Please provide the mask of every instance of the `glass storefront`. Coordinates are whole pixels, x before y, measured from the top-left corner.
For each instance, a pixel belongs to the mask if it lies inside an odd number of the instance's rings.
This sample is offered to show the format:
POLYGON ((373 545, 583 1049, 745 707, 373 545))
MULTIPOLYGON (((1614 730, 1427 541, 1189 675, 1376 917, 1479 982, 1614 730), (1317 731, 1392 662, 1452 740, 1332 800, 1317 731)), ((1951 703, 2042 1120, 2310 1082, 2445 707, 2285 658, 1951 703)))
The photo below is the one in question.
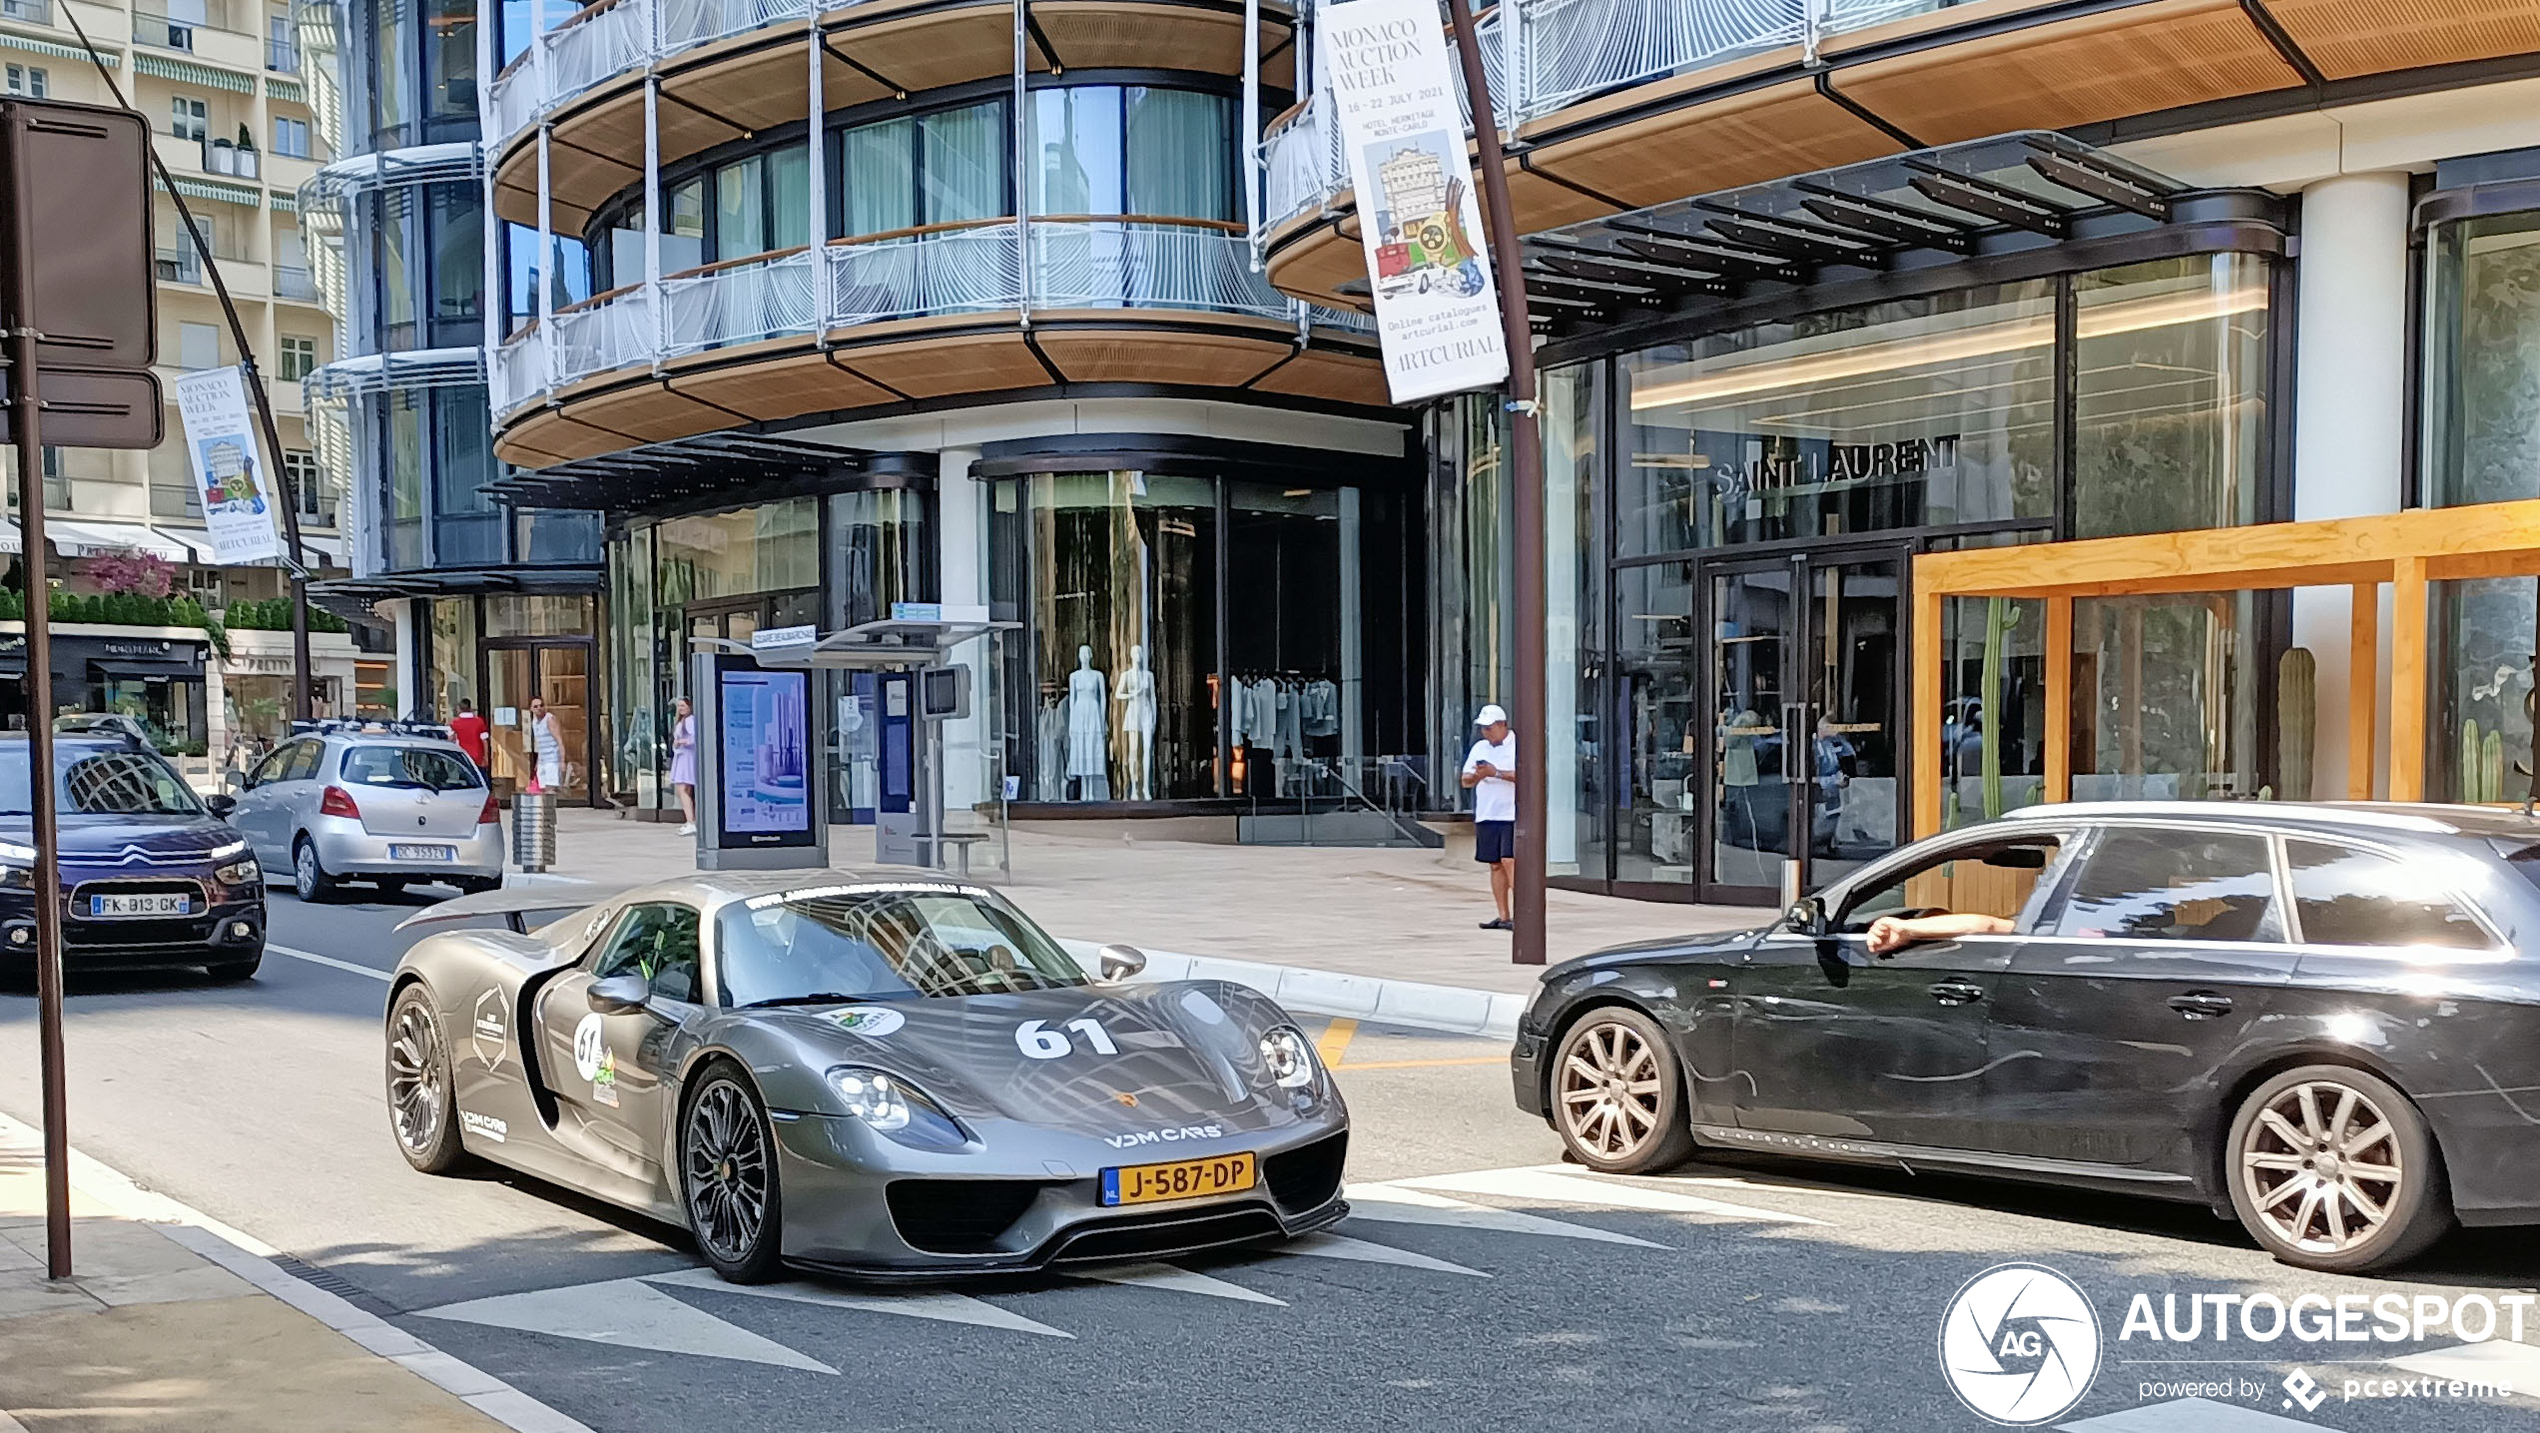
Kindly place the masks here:
MULTIPOLYGON (((609 794, 641 812, 676 813, 680 804, 668 778, 675 703, 689 692, 691 657, 706 638, 744 641, 764 627, 812 625, 835 631, 887 616, 893 602, 928 600, 933 592, 931 493, 912 488, 863 490, 794 498, 718 512, 631 522, 606 542, 610 604, 608 691, 609 794)), ((823 674, 824 696, 835 716, 825 736, 833 748, 832 820, 870 809, 870 694, 845 674, 823 674)))
MULTIPOLYGON (((2435 507, 2540 498, 2540 209, 2437 222, 2427 236, 2425 351, 2420 474, 2424 502, 2435 507)), ((2517 803, 2534 792, 2535 652, 2540 652, 2540 578, 2505 578, 2438 583, 2435 592, 2433 749, 2428 764, 2432 799, 2517 803)))
POLYGON ((496 793, 506 797, 526 787, 533 770, 528 706, 536 698, 556 717, 564 753, 558 797, 566 802, 600 804, 606 792, 604 752, 597 743, 601 717, 594 601, 592 595, 524 593, 430 599, 415 603, 416 636, 423 665, 421 699, 407 704, 410 714, 446 722, 456 713, 459 700, 467 699, 488 723, 490 774, 496 793))
POLYGON ((1407 733, 1415 686, 1401 670, 1397 622, 1400 600, 1401 502, 1357 488, 1122 469, 1022 474, 996 483, 992 521, 992 613, 1026 624, 1006 650, 1009 721, 1017 736, 1007 764, 1019 800, 1046 803, 1130 803, 1240 799, 1256 810, 1342 801, 1398 774, 1402 763, 1376 759, 1387 738, 1407 733), (1371 688, 1369 648, 1380 646, 1386 671, 1371 688))
MULTIPOLYGON (((1973 545, 2241 525, 2269 517, 2272 266, 2262 256, 2192 255, 1797 315, 1551 367, 1544 376, 1550 660, 1548 869, 1594 888, 1677 898, 1769 900, 1786 859, 1803 859, 1812 885, 1853 870, 1910 835, 1906 701, 1911 563, 1916 553, 1973 545)), ((2179 597, 2078 607, 2073 712, 2046 710, 2042 603, 1960 601, 1944 605, 1944 819, 1974 821, 2039 799, 2047 722, 2072 721, 2076 795, 2201 795, 2259 790, 2272 763, 2259 717, 2272 699, 2271 596, 2179 597)), ((1433 742, 1442 762, 1464 750, 1472 708, 1509 692, 1513 566, 1496 399, 1473 395, 1432 409, 1431 561, 1438 571, 1433 742)))

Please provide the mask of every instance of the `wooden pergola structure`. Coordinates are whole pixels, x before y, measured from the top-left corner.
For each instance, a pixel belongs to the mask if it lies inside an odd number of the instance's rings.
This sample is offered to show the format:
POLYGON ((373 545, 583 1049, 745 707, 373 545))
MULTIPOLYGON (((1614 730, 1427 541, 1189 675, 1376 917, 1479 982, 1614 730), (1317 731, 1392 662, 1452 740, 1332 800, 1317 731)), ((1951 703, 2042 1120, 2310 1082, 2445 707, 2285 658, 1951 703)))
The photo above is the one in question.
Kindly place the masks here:
POLYGON ((1936 833, 1943 822, 1944 604, 1950 598, 2035 598, 2046 603, 2045 684, 2049 715, 2045 730, 2043 800, 2069 800, 2072 780, 2073 603, 2074 599, 2342 586, 2352 587, 2347 795, 2368 801, 2374 793, 2380 585, 2393 586, 2389 800, 2422 800, 2426 787, 2430 584, 2436 581, 2540 575, 2540 499, 2351 518, 1920 554, 1913 564, 1912 751, 1913 831, 1918 836, 1936 833))

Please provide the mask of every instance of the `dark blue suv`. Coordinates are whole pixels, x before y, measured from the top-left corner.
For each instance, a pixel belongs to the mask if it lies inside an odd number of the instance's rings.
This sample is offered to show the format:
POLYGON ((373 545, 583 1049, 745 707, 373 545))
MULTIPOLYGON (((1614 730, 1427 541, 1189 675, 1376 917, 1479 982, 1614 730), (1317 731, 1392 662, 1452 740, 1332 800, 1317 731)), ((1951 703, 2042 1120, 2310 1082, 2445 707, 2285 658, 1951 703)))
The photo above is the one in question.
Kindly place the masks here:
MULTIPOLYGON (((164 759, 130 738, 64 733, 55 735, 54 789, 59 831, 59 870, 66 969, 205 967, 216 980, 244 980, 257 972, 265 944, 266 914, 262 873, 242 835, 224 820, 229 797, 199 798, 164 759)), ((13 957, 33 949, 33 859, 28 743, 24 732, 0 733, 0 947, 13 957)))

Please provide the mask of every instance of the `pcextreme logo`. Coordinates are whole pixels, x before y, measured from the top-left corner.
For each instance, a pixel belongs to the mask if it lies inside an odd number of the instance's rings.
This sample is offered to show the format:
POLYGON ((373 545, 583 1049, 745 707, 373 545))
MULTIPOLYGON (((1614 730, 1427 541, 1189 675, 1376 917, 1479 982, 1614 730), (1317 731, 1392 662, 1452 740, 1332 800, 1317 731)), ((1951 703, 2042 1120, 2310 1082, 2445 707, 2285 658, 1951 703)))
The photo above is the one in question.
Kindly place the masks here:
POLYGON ((1954 1393, 1971 1411, 1992 1422, 2016 1427, 2050 1423, 2075 1407, 2089 1391, 2101 1364, 2103 1334, 2094 1310, 2078 1286, 2057 1271, 2033 1263, 2010 1263, 1986 1269, 1961 1288, 1945 1310, 1938 1343, 1942 1373, 1954 1393))

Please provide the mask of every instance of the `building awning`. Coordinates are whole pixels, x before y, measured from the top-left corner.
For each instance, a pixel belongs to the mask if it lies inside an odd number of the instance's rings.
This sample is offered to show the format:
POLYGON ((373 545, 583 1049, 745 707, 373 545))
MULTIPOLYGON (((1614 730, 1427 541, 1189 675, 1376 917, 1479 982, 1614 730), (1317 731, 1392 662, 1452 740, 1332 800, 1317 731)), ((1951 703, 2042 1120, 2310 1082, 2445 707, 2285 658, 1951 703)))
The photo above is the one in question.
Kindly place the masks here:
POLYGON ((349 577, 312 581, 307 589, 312 599, 341 613, 343 603, 365 605, 384 600, 507 593, 585 594, 601 591, 605 571, 594 563, 494 570, 439 570, 361 578, 349 577))
MULTIPOLYGON (((136 73, 224 91, 253 94, 257 87, 253 78, 220 69, 145 52, 135 52, 134 67, 136 73)), ((77 57, 86 58, 83 51, 77 57)))
POLYGON ((302 381, 308 395, 330 398, 352 398, 391 389, 482 385, 485 380, 483 353, 477 347, 407 350, 389 354, 367 354, 341 358, 312 370, 302 381))
POLYGON ((193 548, 139 524, 96 523, 55 518, 45 524, 47 540, 65 556, 88 556, 110 551, 141 551, 176 562, 196 560, 193 548))
POLYGON ((173 182, 174 191, 187 197, 212 202, 223 202, 251 208, 263 208, 265 200, 264 191, 254 187, 231 184, 213 180, 176 176, 173 182))
MULTIPOLYGON (((1521 241, 1530 315, 1539 327, 1609 324, 1707 296, 1730 302, 1758 285, 1775 287, 1873 277, 1930 263, 2017 252, 2204 217, 2177 212, 2195 197, 2186 185, 2059 133, 2027 131, 1914 152, 1651 206, 1549 230, 1521 241)), ((2206 195, 2225 208, 2248 195, 2206 195)))
POLYGON ((514 474, 484 485, 483 492, 509 507, 648 514, 762 500, 805 491, 805 486, 854 487, 860 480, 875 485, 933 485, 940 464, 935 453, 875 452, 744 432, 719 432, 657 443, 514 474))
MULTIPOLYGON (((54 58, 89 62, 89 53, 81 48, 8 32, 0 32, 0 46, 54 58)), ((105 67, 114 68, 120 65, 120 56, 111 50, 100 50, 99 54, 105 67)))

